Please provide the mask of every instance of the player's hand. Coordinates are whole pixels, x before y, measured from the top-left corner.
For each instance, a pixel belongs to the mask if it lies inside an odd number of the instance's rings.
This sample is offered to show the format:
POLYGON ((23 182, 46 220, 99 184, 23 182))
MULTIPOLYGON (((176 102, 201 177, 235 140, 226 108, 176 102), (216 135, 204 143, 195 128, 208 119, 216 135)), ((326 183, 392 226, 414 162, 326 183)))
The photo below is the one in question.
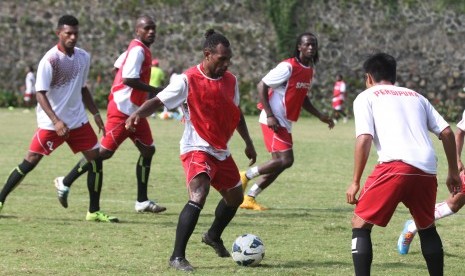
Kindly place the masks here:
POLYGON ((358 200, 356 196, 360 187, 360 184, 355 182, 352 182, 350 186, 348 188, 346 192, 346 197, 348 205, 349 204, 357 204, 358 202, 358 200))
POLYGON ((94 115, 94 120, 96 124, 99 129, 99 133, 102 132, 103 132, 103 136, 107 135, 106 134, 105 128, 103 120, 100 115, 99 113, 98 113, 94 115))
POLYGON ((58 136, 67 138, 69 134, 69 129, 65 123, 61 120, 59 120, 54 123, 55 130, 58 136))
POLYGON ((268 127, 272 129, 275 132, 277 132, 279 127, 280 127, 280 125, 278 119, 273 115, 274 116, 267 117, 267 123, 268 127))
POLYGON ((322 114, 319 119, 321 119, 319 120, 327 124, 328 124, 329 129, 332 129, 335 125, 333 120, 327 115, 322 114))
POLYGON ((446 184, 450 193, 453 195, 455 195, 458 193, 462 192, 462 185, 461 176, 460 178, 459 174, 451 174, 449 173, 447 178, 446 180, 446 184))
POLYGON ((253 144, 249 144, 251 145, 246 145, 245 153, 246 155, 249 159, 249 166, 253 165, 256 162, 257 154, 253 144))
POLYGON ((132 113, 126 121, 125 128, 130 131, 133 132, 137 131, 136 130, 136 126, 140 120, 140 118, 138 114, 136 113, 132 113))

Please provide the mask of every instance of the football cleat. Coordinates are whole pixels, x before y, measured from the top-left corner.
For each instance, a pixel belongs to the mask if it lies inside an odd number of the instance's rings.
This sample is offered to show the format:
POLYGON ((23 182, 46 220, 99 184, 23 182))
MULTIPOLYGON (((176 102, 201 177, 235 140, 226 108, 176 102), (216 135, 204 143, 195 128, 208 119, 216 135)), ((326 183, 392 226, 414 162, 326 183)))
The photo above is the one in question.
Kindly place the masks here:
POLYGON ((158 213, 162 212, 166 210, 166 208, 160 205, 159 205, 153 201, 149 200, 146 201, 142 202, 140 202, 136 201, 135 206, 135 210, 140 213, 147 212, 158 213))
POLYGON ((169 266, 177 270, 186 271, 194 271, 194 268, 190 264, 187 259, 186 259, 182 257, 176 257, 174 258, 169 260, 169 266))
POLYGON ((241 171, 240 174, 240 178, 243 190, 245 192, 249 180, 246 175, 246 171, 241 171))
POLYGON ((56 188, 58 199, 61 205, 65 208, 69 207, 68 206, 67 198, 70 190, 70 188, 64 185, 63 182, 64 177, 62 176, 55 178, 54 183, 56 188))
POLYGON ((225 257, 229 257, 231 256, 229 252, 225 247, 222 239, 220 239, 216 241, 212 239, 208 236, 208 232, 207 232, 202 235, 202 242, 210 246, 214 249, 218 256, 223 258, 225 257))
POLYGON ((87 212, 86 219, 87 221, 106 222, 119 222, 118 218, 110 216, 107 215, 100 211, 96 211, 98 212, 92 212, 94 213, 87 212))
POLYGON ((260 204, 256 201, 254 197, 246 195, 245 197, 244 195, 244 200, 242 204, 241 203, 240 208, 245 209, 249 209, 251 210, 262 211, 270 209, 260 204))
POLYGON ((402 232, 399 237, 397 244, 397 247, 399 254, 403 255, 408 254, 409 248, 412 241, 415 236, 416 233, 408 231, 408 226, 415 222, 412 220, 407 220, 405 224, 402 232))

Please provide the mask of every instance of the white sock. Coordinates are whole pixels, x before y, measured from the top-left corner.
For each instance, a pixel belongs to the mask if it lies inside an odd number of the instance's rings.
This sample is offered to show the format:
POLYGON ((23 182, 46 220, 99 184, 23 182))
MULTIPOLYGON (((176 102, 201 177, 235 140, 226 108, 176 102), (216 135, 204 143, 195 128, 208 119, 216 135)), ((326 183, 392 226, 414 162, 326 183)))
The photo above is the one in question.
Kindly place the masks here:
POLYGON ((455 213, 450 209, 450 208, 447 203, 448 202, 440 202, 442 203, 437 203, 435 206, 435 220, 437 220, 451 215, 455 213))
POLYGON ((250 189, 247 195, 255 198, 259 194, 261 193, 262 189, 255 183, 250 189))
MULTIPOLYGON (((447 203, 447 202, 443 201, 445 202, 436 203, 435 208, 434 217, 435 215, 435 220, 437 220, 451 215, 455 213, 450 209, 450 208, 447 203)), ((414 222, 408 226, 408 231, 414 233, 418 232, 417 231, 417 228, 414 222)))
POLYGON ((246 176, 249 180, 254 178, 260 175, 258 171, 258 166, 256 166, 249 168, 246 172, 246 176))

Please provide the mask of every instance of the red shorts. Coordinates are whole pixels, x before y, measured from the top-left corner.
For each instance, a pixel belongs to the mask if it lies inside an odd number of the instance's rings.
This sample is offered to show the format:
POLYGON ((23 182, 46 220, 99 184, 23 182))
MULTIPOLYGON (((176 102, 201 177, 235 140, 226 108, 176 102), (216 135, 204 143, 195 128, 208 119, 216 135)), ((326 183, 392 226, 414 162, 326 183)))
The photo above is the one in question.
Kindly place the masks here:
POLYGON ((207 153, 202 151, 192 151, 180 156, 186 177, 186 186, 190 183, 193 178, 202 173, 206 173, 210 179, 210 184, 218 191, 231 189, 237 186, 241 185, 239 172, 238 168, 231 155, 224 160, 221 161, 207 153))
POLYGON ((57 148, 62 144, 66 142, 74 153, 88 151, 93 149, 98 148, 98 140, 96 135, 89 122, 82 126, 78 128, 70 130, 67 138, 58 136, 55 130, 36 129, 37 130, 32 139, 29 149, 30 152, 38 153, 44 155, 49 155, 57 148))
POLYGON ((434 222, 434 213, 437 189, 437 180, 436 175, 426 173, 419 169, 405 163, 398 161, 378 164, 367 179, 361 193, 354 212, 360 218, 369 223, 384 227, 388 224, 399 202, 401 202, 408 208, 418 228, 423 229, 431 226, 434 222))
POLYGON ((275 152, 280 152, 284 151, 291 150, 293 146, 292 135, 293 134, 289 133, 285 127, 279 127, 277 132, 275 132, 265 124, 260 124, 261 126, 265 145, 267 149, 270 153, 275 152))
POLYGON ((115 151, 128 137, 134 142, 138 141, 144 145, 149 146, 153 146, 153 139, 150 127, 148 122, 146 118, 143 118, 140 120, 135 128, 135 132, 131 132, 125 128, 125 123, 128 116, 116 110, 115 103, 111 102, 108 107, 109 111, 107 116, 107 120, 105 126, 106 135, 101 139, 101 145, 102 147, 111 151, 115 151))

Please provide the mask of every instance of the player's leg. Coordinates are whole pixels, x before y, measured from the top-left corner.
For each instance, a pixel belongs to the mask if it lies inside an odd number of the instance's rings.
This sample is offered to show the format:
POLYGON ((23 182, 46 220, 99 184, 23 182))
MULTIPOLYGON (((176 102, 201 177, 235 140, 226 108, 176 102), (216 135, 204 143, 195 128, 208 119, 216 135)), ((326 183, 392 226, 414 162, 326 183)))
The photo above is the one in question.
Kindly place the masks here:
POLYGON ((4 185, 4 186, 0 193, 0 211, 3 206, 5 202, 7 197, 21 182, 29 172, 33 170, 38 163, 39 163, 43 156, 42 154, 34 153, 29 151, 26 156, 24 160, 16 167, 12 170, 4 185))
POLYGON ((444 254, 443 249, 442 242, 438 233, 435 226, 433 226, 426 229, 419 230, 418 232, 420 239, 422 253, 424 257, 427 264, 428 270, 430 275, 443 275, 444 254))
POLYGON ((441 240, 434 226, 435 216, 435 204, 437 192, 437 181, 436 177, 416 169, 418 172, 412 171, 407 176, 410 180, 408 187, 404 195, 403 202, 410 212, 419 230, 418 232, 420 237, 421 247, 422 253, 427 265, 430 275, 443 275, 444 258, 444 254, 441 240))
MULTIPOLYGON (((88 123, 78 128, 71 130, 68 139, 66 141, 74 153, 82 152, 82 153, 90 166, 87 172, 87 184, 90 202, 88 211, 85 219, 89 221, 114 222, 118 222, 117 218, 108 216, 100 211, 100 206, 99 204, 103 181, 103 170, 102 172, 103 162, 99 152, 99 145, 97 137, 90 124, 88 123)), ((60 202, 64 201, 59 196, 60 202)))
MULTIPOLYGON (((452 195, 448 197, 445 201, 435 204, 435 209, 434 216, 435 220, 438 220, 447 217, 456 213, 465 205, 465 194, 463 189, 465 188, 465 181, 462 180, 462 192, 452 196, 452 195)), ((399 254, 408 254, 410 245, 418 231, 417 227, 415 223, 411 218, 405 222, 404 227, 398 239, 397 247, 399 254)), ((463 178, 463 174, 461 174, 461 178, 463 178)))
POLYGON ((144 212, 159 213, 164 211, 167 209, 148 198, 148 181, 150 176, 152 161, 152 159, 156 152, 150 128, 147 120, 145 119, 140 121, 135 133, 131 133, 130 137, 134 142, 140 153, 136 166, 137 192, 137 199, 135 203, 135 208, 137 212, 144 212))
MULTIPOLYGON (((294 157, 292 148, 285 151, 277 152, 272 152, 272 159, 264 164, 259 166, 258 169, 259 173, 262 174, 261 178, 256 181, 251 187, 244 198, 244 203, 239 207, 246 209, 262 211, 263 210, 267 210, 268 208, 260 204, 256 201, 256 197, 265 189, 273 183, 284 170, 292 166, 294 161, 294 157)), ((242 182, 242 176, 241 179, 242 182)))
POLYGON ((100 158, 98 149, 94 149, 92 150, 83 152, 84 155, 87 161, 88 160, 89 167, 87 174, 87 184, 89 195, 89 208, 86 216, 86 220, 90 221, 105 222, 116 222, 120 221, 116 217, 107 215, 100 210, 100 198, 102 189, 103 181, 103 162, 102 158, 100 158))
POLYGON ((367 223, 358 216, 354 215, 352 222, 352 256, 355 273, 355 275, 370 275, 371 267, 373 256, 372 244, 371 237, 371 230, 374 225, 367 223))
POLYGON ((213 248, 219 257, 230 257, 230 253, 225 247, 222 239, 221 238, 223 232, 234 217, 240 204, 243 202, 243 194, 237 167, 231 156, 230 155, 227 159, 217 162, 217 170, 212 179, 211 184, 214 188, 220 192, 223 198, 219 202, 215 211, 215 218, 211 226, 207 232, 203 234, 202 241, 213 248))
POLYGON ((49 155, 64 142, 64 138, 58 136, 55 131, 46 130, 42 129, 37 129, 34 135, 30 144, 29 149, 24 160, 17 167, 13 169, 8 178, 0 194, 0 210, 3 206, 7 196, 17 187, 28 173, 33 170, 40 161, 44 155, 49 155))
MULTIPOLYGON (((210 177, 205 173, 199 173, 190 181, 188 181, 188 186, 189 200, 184 207, 179 216, 177 227, 173 252, 170 258, 169 263, 170 266, 178 270, 191 271, 194 269, 187 260, 185 254, 187 244, 194 230, 210 189, 210 177)), ((192 171, 186 171, 187 180, 193 175, 192 171)))

